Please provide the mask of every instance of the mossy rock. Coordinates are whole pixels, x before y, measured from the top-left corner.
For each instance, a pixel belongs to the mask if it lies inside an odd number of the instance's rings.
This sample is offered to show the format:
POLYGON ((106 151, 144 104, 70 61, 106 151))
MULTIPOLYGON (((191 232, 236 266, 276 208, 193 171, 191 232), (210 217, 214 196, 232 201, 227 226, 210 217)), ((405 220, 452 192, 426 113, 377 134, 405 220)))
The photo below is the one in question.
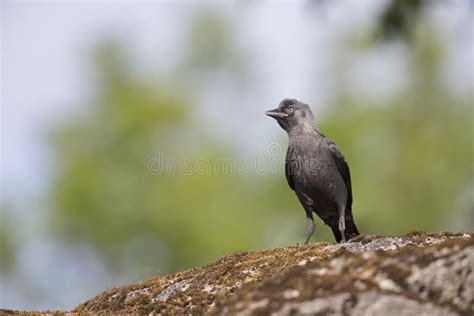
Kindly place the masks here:
POLYGON ((343 244, 315 243, 307 245, 229 254, 208 265, 109 290, 77 306, 72 312, 54 311, 35 311, 27 312, 0 310, 0 314, 52 315, 97 314, 199 315, 203 314, 220 315, 407 315, 474 315, 474 233, 433 233, 413 232, 401 237, 373 236, 359 236, 343 244))
POLYGON ((398 237, 376 236, 360 236, 344 244, 315 243, 307 245, 229 254, 211 264, 107 291, 75 308, 73 312, 172 314, 211 314, 222 315, 231 314, 256 315, 279 314, 283 315, 300 314, 345 314, 428 315, 453 315, 473 313, 474 281, 474 233, 433 233, 414 232, 407 235, 398 237))

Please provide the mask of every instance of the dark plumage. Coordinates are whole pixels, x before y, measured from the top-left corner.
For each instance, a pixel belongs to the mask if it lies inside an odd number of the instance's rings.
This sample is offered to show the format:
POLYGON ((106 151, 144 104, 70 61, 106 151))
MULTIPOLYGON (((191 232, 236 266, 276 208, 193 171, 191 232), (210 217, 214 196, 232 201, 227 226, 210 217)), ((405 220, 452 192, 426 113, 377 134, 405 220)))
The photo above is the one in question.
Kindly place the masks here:
POLYGON ((294 99, 284 99, 277 108, 265 113, 269 116, 275 118, 280 126, 286 131, 289 137, 289 144, 286 158, 285 169, 286 178, 291 189, 294 190, 300 202, 305 210, 308 221, 308 232, 305 244, 309 241, 315 226, 312 212, 316 213, 332 230, 337 242, 344 242, 359 233, 352 217, 352 191, 349 167, 344 157, 336 144, 318 131, 312 112, 308 105, 294 99))

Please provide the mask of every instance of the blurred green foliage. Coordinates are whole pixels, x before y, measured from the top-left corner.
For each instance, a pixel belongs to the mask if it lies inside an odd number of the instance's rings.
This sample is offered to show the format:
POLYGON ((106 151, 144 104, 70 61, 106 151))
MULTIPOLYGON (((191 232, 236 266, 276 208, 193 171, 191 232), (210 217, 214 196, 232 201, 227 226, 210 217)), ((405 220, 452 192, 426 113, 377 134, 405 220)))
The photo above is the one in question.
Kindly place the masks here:
POLYGON ((388 2, 379 19, 379 23, 377 29, 379 32, 379 36, 386 40, 392 39, 398 37, 409 39, 411 38, 413 29, 416 24, 417 20, 423 12, 422 8, 429 2, 425 0, 395 0, 388 2))
POLYGON ((231 35, 235 33, 234 25, 230 22, 226 16, 217 14, 213 12, 203 12, 195 17, 190 31, 186 38, 187 45, 190 48, 184 58, 186 60, 185 64, 188 74, 190 70, 223 69, 228 69, 235 73, 245 74, 248 65, 242 50, 238 48, 236 42, 231 40, 231 35))
POLYGON ((15 226, 15 222, 11 212, 7 210, 8 206, 0 204, 0 265, 0 272, 9 272, 13 266, 15 261, 15 250, 17 246, 16 240, 13 231, 15 226))
POLYGON ((177 161, 189 159, 191 164, 199 160, 212 162, 219 158, 236 157, 230 145, 217 142, 211 135, 204 135, 190 110, 192 106, 191 97, 184 94, 182 89, 171 89, 164 83, 142 74, 134 73, 125 54, 116 42, 110 40, 98 47, 95 58, 99 75, 99 89, 87 110, 76 115, 56 128, 52 140, 58 159, 55 182, 52 195, 54 205, 51 222, 55 232, 60 234, 65 242, 83 242, 93 246, 97 253, 119 272, 131 262, 142 270, 150 266, 165 272, 173 269, 192 266, 231 251, 255 248, 268 218, 283 213, 290 203, 269 202, 276 191, 286 190, 278 178, 279 186, 257 178, 220 173, 204 176, 197 173, 187 175, 177 169, 177 161), (166 163, 168 158, 176 159, 168 172, 164 166, 154 165, 149 162, 166 163), (160 166, 162 172, 155 174, 160 166))
MULTIPOLYGON (((472 195, 472 184, 474 180, 473 157, 474 128, 472 119, 474 115, 473 100, 462 100, 448 92, 442 81, 442 60, 445 48, 427 24, 421 21, 411 30, 412 42, 408 47, 408 62, 411 75, 410 84, 405 90, 391 98, 374 101, 363 100, 349 93, 344 83, 344 78, 339 78, 340 83, 338 93, 326 116, 321 121, 321 129, 338 142, 351 166, 355 199, 354 208, 363 232, 401 234, 411 230, 434 230, 454 227, 470 231, 474 226, 474 202, 464 197, 472 195), (463 224, 454 225, 455 219, 460 217, 463 224)), ((348 57, 354 52, 348 51, 348 57)))
MULTIPOLYGON (((192 110, 196 103, 195 97, 176 82, 169 82, 134 71, 122 46, 107 41, 96 50, 95 62, 99 75, 96 94, 84 110, 55 128, 52 139, 57 157, 56 179, 51 194, 52 200, 51 227, 67 243, 87 243, 118 273, 131 266, 138 270, 149 267, 165 272, 204 263, 227 252, 287 244, 302 241, 305 229, 304 213, 287 185, 283 174, 262 176, 252 173, 240 176, 220 173, 207 175, 184 175, 174 168, 168 173, 153 174, 149 167, 150 160, 163 153, 163 158, 189 159, 191 165, 201 159, 233 158, 236 162, 244 159, 231 145, 205 132, 192 110)), ((410 60, 414 77, 408 89, 396 97, 371 103, 348 94, 343 85, 325 115, 318 120, 321 130, 339 144, 351 166, 353 181, 355 219, 362 233, 404 233, 410 230, 436 230, 449 227, 448 221, 457 213, 472 209, 474 205, 459 206, 458 201, 473 181, 472 158, 472 108, 448 94, 438 79, 440 51, 442 47, 421 30, 410 48, 410 60)), ((215 63, 226 64, 228 55, 238 56, 235 50, 231 50, 231 27, 219 27, 221 19, 213 17, 200 20, 190 38, 202 38, 203 33, 210 34, 208 41, 190 40, 190 51, 194 52, 191 62, 207 69, 215 63)), ((315 238, 334 240, 320 221, 315 238)), ((466 222, 466 229, 474 224, 466 222)))

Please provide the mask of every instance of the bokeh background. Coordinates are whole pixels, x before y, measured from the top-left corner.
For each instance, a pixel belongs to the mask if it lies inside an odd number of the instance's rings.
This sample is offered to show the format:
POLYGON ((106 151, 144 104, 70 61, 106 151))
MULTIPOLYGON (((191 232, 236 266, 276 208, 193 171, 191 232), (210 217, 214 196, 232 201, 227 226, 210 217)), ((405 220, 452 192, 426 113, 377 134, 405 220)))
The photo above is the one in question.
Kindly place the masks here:
MULTIPOLYGON (((282 166, 287 142, 286 135, 273 120, 262 114, 287 96, 297 98, 311 104, 321 130, 339 144, 352 169, 355 218, 361 232, 368 234, 402 234, 414 230, 474 230, 473 108, 474 92, 473 21, 473 1, 316 1, 290 2, 237 1, 232 3, 155 1, 140 2, 94 1, 79 2, 1 1, 1 161, 0 236, 0 307, 16 309, 70 309, 103 289, 210 262, 228 252, 284 246, 303 241, 306 229, 305 213, 287 185, 282 166), (204 173, 192 167, 201 160, 213 167, 218 159, 230 160, 241 172, 220 169, 204 173), (159 161, 188 161, 188 169, 157 170, 159 161)), ((319 221, 313 240, 334 241, 328 229, 319 221)))

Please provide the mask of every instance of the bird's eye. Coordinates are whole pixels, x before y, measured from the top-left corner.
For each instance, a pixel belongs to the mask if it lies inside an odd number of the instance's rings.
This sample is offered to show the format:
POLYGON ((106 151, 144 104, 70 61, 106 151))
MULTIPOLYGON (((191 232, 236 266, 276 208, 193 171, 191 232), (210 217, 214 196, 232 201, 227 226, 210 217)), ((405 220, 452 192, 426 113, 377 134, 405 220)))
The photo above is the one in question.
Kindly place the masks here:
POLYGON ((294 113, 294 109, 291 107, 289 107, 288 110, 288 112, 292 113, 293 111, 294 113))

